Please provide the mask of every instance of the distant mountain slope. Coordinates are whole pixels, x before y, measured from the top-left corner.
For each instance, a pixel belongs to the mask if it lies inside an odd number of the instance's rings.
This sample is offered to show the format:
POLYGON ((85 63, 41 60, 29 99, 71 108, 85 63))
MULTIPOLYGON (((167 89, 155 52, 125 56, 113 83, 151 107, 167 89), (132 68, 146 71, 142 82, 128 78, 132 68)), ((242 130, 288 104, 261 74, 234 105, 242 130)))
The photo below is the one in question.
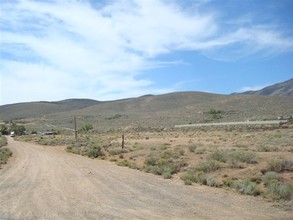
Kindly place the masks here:
MULTIPOLYGON (((75 115, 78 120, 78 128, 85 123, 89 123, 93 124, 95 129, 100 130, 105 130, 114 128, 139 127, 172 127, 178 124, 201 123, 210 122, 214 120, 208 112, 212 109, 221 110, 222 116, 218 121, 233 121, 277 119, 280 116, 287 116, 292 115, 293 103, 293 97, 280 97, 270 96, 248 95, 222 95, 199 92, 178 92, 161 95, 149 96, 130 99, 107 102, 92 106, 82 109, 69 112, 63 112, 46 116, 46 122, 54 125, 58 127, 65 127, 72 128, 72 119, 75 115)), ((41 123, 45 123, 44 119, 41 123)))
POLYGON ((280 116, 288 116, 292 115, 293 103, 293 97, 284 97, 234 94, 236 95, 222 95, 200 92, 177 92, 161 95, 150 95, 134 98, 113 101, 101 102, 90 100, 67 100, 59 102, 22 103, 18 104, 4 106, 0 106, 0 120, 20 119, 31 118, 26 120, 32 126, 36 126, 35 130, 41 130, 47 125, 52 125, 62 128, 72 128, 72 120, 73 116, 77 116, 77 127, 81 127, 85 123, 90 123, 94 125, 94 129, 103 130, 131 127, 172 127, 177 124, 201 123, 210 122, 214 120, 208 112, 212 109, 220 110, 222 115, 217 121, 229 121, 260 120, 275 119, 280 116))
POLYGON ((0 106, 0 120, 11 120, 27 118, 32 117, 37 117, 49 114, 62 112, 76 110, 88 107, 100 103, 99 101, 88 99, 69 99, 67 100, 60 101, 54 102, 28 102, 24 103, 12 104, 0 106))
POLYGON ((254 94, 261 95, 278 96, 293 96, 293 78, 289 80, 284 82, 279 83, 269 86, 257 91, 248 91, 241 94, 254 94))

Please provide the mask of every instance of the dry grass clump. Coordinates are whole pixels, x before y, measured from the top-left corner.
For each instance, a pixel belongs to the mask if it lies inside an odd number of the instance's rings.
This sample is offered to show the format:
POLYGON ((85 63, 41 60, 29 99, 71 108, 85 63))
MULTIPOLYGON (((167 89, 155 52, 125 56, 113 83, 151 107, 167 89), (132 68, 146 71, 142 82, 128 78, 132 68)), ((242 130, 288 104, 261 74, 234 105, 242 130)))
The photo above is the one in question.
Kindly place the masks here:
POLYGON ((293 170, 293 160, 284 159, 282 158, 276 158, 278 159, 273 159, 269 161, 268 162, 267 171, 274 171, 279 173, 282 172, 287 171, 292 172, 293 170))

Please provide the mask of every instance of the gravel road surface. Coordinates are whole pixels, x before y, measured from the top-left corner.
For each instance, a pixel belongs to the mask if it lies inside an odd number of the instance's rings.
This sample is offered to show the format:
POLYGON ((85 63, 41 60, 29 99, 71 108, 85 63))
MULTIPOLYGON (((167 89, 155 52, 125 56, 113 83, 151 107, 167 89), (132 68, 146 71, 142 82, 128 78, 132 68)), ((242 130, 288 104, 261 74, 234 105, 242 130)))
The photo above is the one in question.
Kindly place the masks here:
POLYGON ((41 146, 29 143, 18 142, 8 138, 9 147, 14 153, 8 164, 0 168, 0 219, 14 219, 18 220, 33 219, 50 219, 54 220, 87 219, 227 219, 290 219, 292 212, 280 209, 258 198, 243 196, 222 189, 218 189, 202 186, 185 186, 180 180, 165 180, 160 177, 123 167, 119 167, 112 163, 95 159, 91 159, 77 155, 66 153, 62 147, 41 146))

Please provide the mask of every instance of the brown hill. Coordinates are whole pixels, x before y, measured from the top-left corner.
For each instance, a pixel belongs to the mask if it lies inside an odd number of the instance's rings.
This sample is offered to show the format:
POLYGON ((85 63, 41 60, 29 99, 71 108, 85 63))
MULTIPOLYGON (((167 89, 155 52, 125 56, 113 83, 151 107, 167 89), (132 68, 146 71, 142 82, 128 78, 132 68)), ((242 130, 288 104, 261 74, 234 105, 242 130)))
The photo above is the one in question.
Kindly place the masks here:
POLYGON ((73 116, 77 116, 78 122, 78 128, 85 123, 89 123, 93 124, 95 129, 100 130, 104 130, 129 127, 172 127, 177 124, 184 124, 210 122, 254 120, 276 119, 280 116, 288 116, 293 114, 293 97, 281 97, 250 95, 221 95, 198 92, 178 92, 163 95, 151 96, 122 100, 103 103, 78 110, 49 115, 46 116, 47 123, 62 127, 72 127, 72 120, 73 116), (215 117, 209 113, 212 108, 220 112, 219 117, 215 117))
POLYGON ((43 126, 47 125, 51 128, 53 126, 61 128, 73 128, 72 122, 73 116, 77 116, 78 126, 79 127, 86 123, 90 123, 94 125, 94 129, 103 130, 131 127, 172 127, 177 124, 182 124, 212 122, 254 120, 258 120, 275 119, 279 116, 288 116, 293 114, 293 97, 283 97, 252 95, 222 95, 199 92, 178 92, 168 94, 152 96, 150 95, 137 98, 128 99, 106 102, 99 102, 91 100, 86 104, 82 105, 71 101, 67 101, 48 103, 49 102, 35 103, 25 103, 0 107, 0 119, 5 120, 13 118, 27 118, 23 121, 30 122, 38 126, 37 130, 44 130, 43 126), (213 109, 220 112, 216 117, 209 113, 213 109))
POLYGON ((254 94, 261 95, 278 96, 293 96, 293 78, 289 80, 284 82, 279 83, 269 86, 257 91, 249 91, 242 93, 245 94, 254 94))
POLYGON ((12 104, 0 106, 0 120, 12 120, 28 118, 33 117, 37 117, 54 113, 80 109, 94 105, 99 103, 98 101, 87 99, 69 99, 65 100, 56 102, 28 102, 24 103, 12 104))

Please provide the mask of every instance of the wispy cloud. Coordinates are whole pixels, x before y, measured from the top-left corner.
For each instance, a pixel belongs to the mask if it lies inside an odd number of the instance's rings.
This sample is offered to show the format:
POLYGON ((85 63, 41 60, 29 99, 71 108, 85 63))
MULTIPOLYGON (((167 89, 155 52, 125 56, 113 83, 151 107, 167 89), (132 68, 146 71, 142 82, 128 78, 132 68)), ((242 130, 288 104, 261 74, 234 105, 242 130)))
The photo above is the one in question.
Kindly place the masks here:
POLYGON ((0 31, 1 41, 1 80, 3 93, 1 97, 0 104, 25 100, 53 100, 71 97, 88 97, 102 100, 107 99, 114 99, 153 93, 170 92, 172 88, 157 88, 154 82, 144 75, 144 70, 172 65, 181 65, 185 61, 177 60, 163 61, 154 59, 163 54, 167 54, 182 50, 198 51, 214 59, 223 59, 227 60, 258 53, 273 55, 281 53, 288 50, 292 51, 293 45, 291 38, 287 38, 280 32, 269 27, 257 26, 240 28, 227 32, 218 24, 216 15, 212 12, 200 13, 198 8, 209 2, 205 0, 195 1, 193 13, 184 9, 177 1, 139 0, 124 0, 110 1, 106 4, 93 5, 96 2, 67 0, 41 1, 29 1, 22 0, 10 2, 6 1, 0 3, 1 11, 0 31), (224 56, 220 55, 225 50, 224 56))
POLYGON ((245 86, 240 89, 239 88, 239 92, 254 91, 260 90, 270 85, 268 84, 264 84, 266 85, 254 86, 245 86))

